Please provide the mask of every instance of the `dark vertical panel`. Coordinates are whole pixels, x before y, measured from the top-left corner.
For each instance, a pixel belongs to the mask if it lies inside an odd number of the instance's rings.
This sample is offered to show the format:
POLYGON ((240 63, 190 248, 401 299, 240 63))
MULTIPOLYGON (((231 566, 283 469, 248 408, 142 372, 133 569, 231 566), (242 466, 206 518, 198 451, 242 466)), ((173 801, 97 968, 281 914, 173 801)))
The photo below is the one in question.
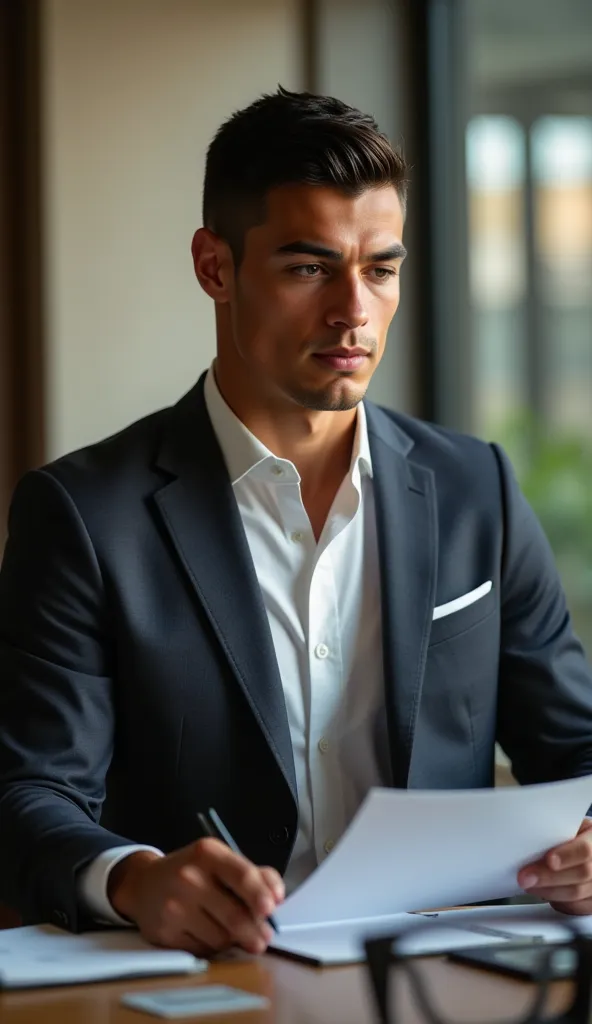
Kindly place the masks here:
MULTIPOLYGON (((44 452, 44 403, 41 264, 40 116, 40 63, 39 8, 37 0, 0 0, 0 559, 9 500, 16 481, 28 468, 42 461, 44 452)), ((0 904, 0 928, 13 927, 20 923, 16 912, 0 904)))
POLYGON ((540 282, 540 272, 538 248, 536 199, 533 160, 532 119, 523 123, 525 138, 524 213, 524 233, 526 257, 526 303, 527 385, 528 405, 539 425, 546 422, 547 404, 546 398, 548 371, 548 354, 545 333, 545 319, 543 315, 543 297, 540 282))
POLYGON ((301 26, 303 81, 304 91, 319 92, 320 71, 319 62, 320 58, 319 51, 319 0, 301 0, 301 26))
POLYGON ((419 415, 458 428, 470 428, 471 369, 468 315, 467 227, 465 165, 466 93, 465 0, 399 0, 406 43, 407 62, 405 69, 406 90, 409 100, 405 138, 412 171, 408 236, 412 237, 412 258, 414 262, 414 345, 419 415))
MULTIPOLYGON (((13 473, 12 456, 13 434, 12 392, 10 384, 13 376, 12 349, 10 342, 12 334, 12 303, 10 285, 10 260, 9 241, 11 234, 12 211, 9 199, 11 178, 8 157, 9 125, 9 96, 8 85, 10 61, 10 42, 8 28, 9 4, 4 0, 0 5, 0 524, 3 520, 8 497, 7 493, 13 473)), ((0 538, 3 533, 0 525, 0 538)))
POLYGON ((23 3, 0 0, 0 539, 4 533, 8 500, 18 477, 30 467, 40 463, 44 456, 44 377, 41 254, 41 206, 40 25, 39 0, 27 0, 23 3))
POLYGON ((407 100, 404 106, 404 131, 406 158, 411 167, 411 178, 406 229, 407 247, 410 253, 409 260, 408 282, 412 341, 410 356, 414 395, 413 407, 416 415, 429 420, 436 419, 436 393, 434 371, 436 343, 435 305, 433 299, 433 264, 430 254, 433 232, 433 220, 431 206, 430 158, 431 146, 428 119, 430 115, 430 97, 428 85, 428 0, 399 0, 399 25, 404 37, 403 52, 405 59, 402 75, 407 100))

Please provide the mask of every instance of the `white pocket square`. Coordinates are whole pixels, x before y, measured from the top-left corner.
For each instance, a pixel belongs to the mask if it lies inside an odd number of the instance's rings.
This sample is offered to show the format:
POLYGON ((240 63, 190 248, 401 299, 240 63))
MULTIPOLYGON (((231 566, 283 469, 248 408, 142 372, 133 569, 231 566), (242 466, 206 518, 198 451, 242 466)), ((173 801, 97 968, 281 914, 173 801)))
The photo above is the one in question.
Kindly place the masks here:
POLYGON ((486 596, 492 590, 492 581, 487 581, 476 589, 466 594, 443 605, 434 608, 433 617, 433 621, 454 613, 476 602, 486 596))

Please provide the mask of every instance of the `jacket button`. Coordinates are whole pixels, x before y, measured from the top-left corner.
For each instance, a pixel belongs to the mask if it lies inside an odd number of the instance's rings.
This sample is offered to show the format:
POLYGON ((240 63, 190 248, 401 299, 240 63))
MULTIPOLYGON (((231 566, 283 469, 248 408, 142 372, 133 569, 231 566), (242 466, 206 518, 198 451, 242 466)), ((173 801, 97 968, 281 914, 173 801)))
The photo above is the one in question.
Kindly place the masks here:
POLYGON ((64 928, 68 928, 69 924, 69 920, 68 916, 64 911, 58 910, 54 910, 52 913, 52 917, 54 924, 60 927, 64 928))
POLYGON ((274 845, 281 846, 285 845, 288 843, 290 836, 288 828, 285 826, 280 826, 271 830, 268 837, 270 842, 274 845))

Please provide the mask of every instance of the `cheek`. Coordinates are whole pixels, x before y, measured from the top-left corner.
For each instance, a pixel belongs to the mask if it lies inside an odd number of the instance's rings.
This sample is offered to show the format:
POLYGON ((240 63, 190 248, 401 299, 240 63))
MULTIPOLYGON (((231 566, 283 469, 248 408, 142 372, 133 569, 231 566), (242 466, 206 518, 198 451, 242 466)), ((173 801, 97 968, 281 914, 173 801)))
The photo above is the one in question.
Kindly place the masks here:
POLYGON ((378 296, 372 307, 372 312, 373 326, 379 339, 385 340, 389 326, 399 306, 400 296, 399 288, 397 283, 397 287, 393 286, 389 289, 389 296, 378 296))
POLYGON ((306 289, 283 287, 276 282, 259 281, 256 285, 251 282, 246 283, 237 297, 237 323, 240 327, 258 335, 266 335, 270 338, 285 336, 290 325, 305 323, 311 314, 313 305, 303 293, 306 289))
POLYGON ((267 296, 259 289, 243 287, 236 296, 232 313, 234 338, 237 346, 244 353, 248 351, 254 353, 264 346, 266 338, 270 339, 277 333, 278 323, 278 309, 273 303, 272 296, 267 296))
POLYGON ((388 312, 387 314, 391 320, 398 307, 400 299, 400 279, 398 275, 393 281, 389 291, 388 297, 386 297, 384 305, 388 312))

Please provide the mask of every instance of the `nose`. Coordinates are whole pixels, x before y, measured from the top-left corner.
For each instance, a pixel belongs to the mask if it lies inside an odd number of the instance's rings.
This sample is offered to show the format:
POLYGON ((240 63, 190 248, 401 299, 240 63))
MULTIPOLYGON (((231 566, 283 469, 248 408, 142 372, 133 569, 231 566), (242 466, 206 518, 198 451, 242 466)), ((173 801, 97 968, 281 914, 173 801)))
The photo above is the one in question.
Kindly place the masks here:
POLYGON ((340 282, 339 287, 333 297, 333 301, 327 314, 327 321, 330 326, 340 328, 345 328, 350 330, 362 327, 368 322, 369 315, 365 306, 362 283, 355 279, 340 282))

